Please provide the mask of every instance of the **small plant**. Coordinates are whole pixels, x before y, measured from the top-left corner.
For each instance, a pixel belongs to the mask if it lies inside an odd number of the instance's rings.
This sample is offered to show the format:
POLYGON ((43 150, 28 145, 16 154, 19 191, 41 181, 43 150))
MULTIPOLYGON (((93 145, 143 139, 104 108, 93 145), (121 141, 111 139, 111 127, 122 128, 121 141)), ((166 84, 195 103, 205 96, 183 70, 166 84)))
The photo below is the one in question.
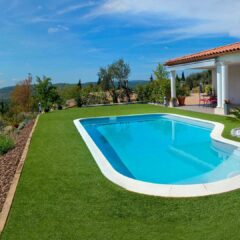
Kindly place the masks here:
POLYGON ((240 120, 240 107, 238 107, 234 109, 233 108, 232 113, 236 118, 240 120))
POLYGON ((213 90, 211 85, 207 84, 206 86, 205 84, 205 92, 207 95, 211 95, 213 90))
POLYGON ((15 145, 13 140, 9 137, 5 135, 0 135, 0 155, 2 155, 6 153, 10 150, 13 149, 15 145))
POLYGON ((183 97, 189 96, 189 91, 190 93, 188 86, 185 85, 185 84, 181 84, 183 85, 177 86, 176 91, 177 97, 180 97, 178 96, 183 97))

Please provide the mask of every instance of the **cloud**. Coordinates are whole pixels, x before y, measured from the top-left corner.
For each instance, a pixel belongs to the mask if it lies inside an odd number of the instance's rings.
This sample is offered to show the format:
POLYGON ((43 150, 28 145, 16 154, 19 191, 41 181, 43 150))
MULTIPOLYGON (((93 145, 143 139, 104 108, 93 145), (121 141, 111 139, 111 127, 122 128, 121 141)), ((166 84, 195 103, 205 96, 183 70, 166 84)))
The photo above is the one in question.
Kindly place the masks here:
POLYGON ((66 14, 80 9, 88 7, 95 5, 96 4, 92 1, 88 1, 90 2, 82 3, 78 4, 69 6, 63 9, 58 11, 57 14, 60 15, 66 14))
POLYGON ((69 31, 69 28, 65 26, 59 25, 55 26, 57 27, 52 27, 48 28, 48 32, 49 34, 61 32, 69 31))
POLYGON ((240 13, 239 15, 240 4, 240 0, 204 0, 200 1, 184 0, 173 0, 169 1, 163 0, 115 0, 105 0, 103 3, 91 11, 87 16, 88 17, 94 18, 102 16, 121 17, 130 21, 134 18, 134 20, 139 19, 139 22, 142 22, 142 19, 147 19, 150 26, 155 22, 156 28, 160 22, 165 22, 165 27, 158 30, 155 29, 152 33, 152 39, 161 39, 163 36, 166 37, 172 36, 181 39, 188 38, 210 34, 216 35, 217 34, 240 38, 240 13), (169 25, 166 24, 176 22, 175 26, 169 25))

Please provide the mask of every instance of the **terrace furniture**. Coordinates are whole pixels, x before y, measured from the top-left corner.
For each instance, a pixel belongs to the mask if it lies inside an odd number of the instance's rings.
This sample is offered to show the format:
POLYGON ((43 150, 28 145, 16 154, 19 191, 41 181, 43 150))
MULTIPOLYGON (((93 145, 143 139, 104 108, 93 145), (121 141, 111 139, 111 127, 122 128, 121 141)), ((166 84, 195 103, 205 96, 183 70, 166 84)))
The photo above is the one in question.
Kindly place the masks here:
POLYGON ((216 106, 217 102, 217 98, 214 96, 210 96, 207 100, 206 104, 210 106, 211 107, 212 107, 216 106))
POLYGON ((204 106, 207 106, 212 107, 216 106, 217 102, 217 98, 215 96, 211 96, 201 95, 199 98, 199 106, 202 102, 204 106))
POLYGON ((205 96, 201 95, 199 97, 199 104, 200 106, 202 102, 204 106, 207 104, 207 98, 205 96))

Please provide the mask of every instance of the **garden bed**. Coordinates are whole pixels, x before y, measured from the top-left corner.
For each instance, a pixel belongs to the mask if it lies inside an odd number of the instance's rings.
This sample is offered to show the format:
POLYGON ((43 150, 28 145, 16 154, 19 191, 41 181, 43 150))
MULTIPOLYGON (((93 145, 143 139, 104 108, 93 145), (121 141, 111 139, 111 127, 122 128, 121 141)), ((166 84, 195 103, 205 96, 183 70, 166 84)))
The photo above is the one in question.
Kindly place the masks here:
POLYGON ((20 160, 25 146, 30 133, 34 124, 34 120, 33 120, 28 123, 20 133, 15 136, 15 142, 16 144, 14 148, 7 153, 2 156, 0 156, 0 212, 6 199, 8 191, 9 191, 11 184, 12 181, 20 160))

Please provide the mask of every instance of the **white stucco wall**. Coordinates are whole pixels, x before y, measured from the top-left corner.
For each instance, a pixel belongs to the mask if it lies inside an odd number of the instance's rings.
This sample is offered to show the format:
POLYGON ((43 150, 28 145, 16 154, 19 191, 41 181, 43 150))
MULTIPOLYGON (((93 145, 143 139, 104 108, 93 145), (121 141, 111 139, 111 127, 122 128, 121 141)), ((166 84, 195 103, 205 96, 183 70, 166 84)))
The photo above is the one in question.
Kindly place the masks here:
POLYGON ((240 104, 240 65, 229 65, 229 96, 231 103, 236 104, 240 104))

